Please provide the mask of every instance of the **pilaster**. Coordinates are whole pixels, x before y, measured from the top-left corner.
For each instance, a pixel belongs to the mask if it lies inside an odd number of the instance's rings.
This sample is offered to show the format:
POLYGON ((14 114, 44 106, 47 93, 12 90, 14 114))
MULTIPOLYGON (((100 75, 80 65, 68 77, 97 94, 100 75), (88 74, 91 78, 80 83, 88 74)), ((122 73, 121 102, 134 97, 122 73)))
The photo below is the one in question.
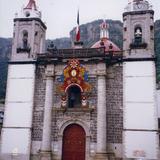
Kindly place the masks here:
POLYGON ((105 63, 99 63, 97 67, 98 85, 98 93, 97 110, 97 152, 95 158, 97 160, 107 160, 107 141, 106 136, 107 138, 106 127, 106 67, 105 63))
POLYGON ((41 160, 51 160, 51 141, 51 126, 52 114, 53 98, 53 83, 54 69, 54 65, 48 65, 46 69, 46 87, 45 100, 44 113, 43 130, 42 142, 41 146, 41 150, 40 154, 41 160))

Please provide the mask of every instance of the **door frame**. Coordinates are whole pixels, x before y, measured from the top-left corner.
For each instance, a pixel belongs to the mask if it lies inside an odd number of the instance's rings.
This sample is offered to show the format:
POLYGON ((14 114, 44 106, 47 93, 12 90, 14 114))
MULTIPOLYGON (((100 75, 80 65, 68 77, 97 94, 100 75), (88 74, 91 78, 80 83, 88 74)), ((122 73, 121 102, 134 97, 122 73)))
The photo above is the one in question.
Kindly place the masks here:
POLYGON ((90 137, 89 128, 87 124, 86 123, 79 120, 68 120, 70 121, 62 122, 62 124, 59 131, 58 140, 59 148, 59 152, 58 154, 61 159, 62 159, 62 155, 63 141, 63 135, 64 131, 69 125, 76 124, 83 128, 85 132, 86 136, 85 138, 86 138, 85 154, 85 160, 89 160, 90 158, 90 137))
POLYGON ((80 125, 73 123, 75 124, 68 125, 65 129, 63 135, 62 153, 62 159, 65 160, 65 158, 66 160, 65 155, 70 157, 67 158, 68 160, 71 159, 72 155, 72 153, 70 149, 70 153, 69 155, 67 151, 70 147, 68 144, 64 143, 68 141, 74 142, 72 140, 74 139, 74 141, 76 144, 72 146, 73 148, 77 148, 77 149, 79 148, 81 153, 80 154, 78 150, 74 150, 75 153, 77 154, 79 154, 75 156, 77 157, 78 155, 81 156, 82 156, 82 159, 85 160, 87 159, 85 158, 86 152, 86 134, 84 129, 80 125), (79 146, 78 141, 82 141, 82 145, 80 145, 79 146), (75 137, 73 137, 74 134, 75 137), (71 137, 72 134, 72 138, 71 137), (82 147, 79 147, 80 146, 82 147))

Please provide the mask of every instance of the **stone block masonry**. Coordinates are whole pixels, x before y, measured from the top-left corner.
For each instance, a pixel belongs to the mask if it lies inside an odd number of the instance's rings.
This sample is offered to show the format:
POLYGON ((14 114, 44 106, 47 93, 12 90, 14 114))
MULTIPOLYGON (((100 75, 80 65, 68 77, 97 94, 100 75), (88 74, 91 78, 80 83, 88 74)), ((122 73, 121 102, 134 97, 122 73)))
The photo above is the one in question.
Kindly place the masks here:
POLYGON ((123 74, 122 66, 114 66, 109 68, 108 67, 107 80, 106 94, 107 104, 106 102, 107 108, 107 142, 110 143, 122 143, 122 139, 123 123, 123 80, 122 74, 123 74))
POLYGON ((33 115, 32 136, 32 141, 41 141, 42 139, 43 120, 44 109, 45 95, 45 88, 46 84, 45 73, 45 67, 43 66, 38 66, 36 70, 36 74, 35 89, 35 93, 34 110, 33 115))
MULTIPOLYGON (((67 110, 66 112, 60 111, 56 111, 54 110, 52 118, 52 140, 54 141, 58 141, 58 133, 61 126, 61 122, 66 121, 71 119, 75 119, 75 118, 80 120, 86 123, 90 128, 91 138, 91 142, 96 142, 97 128, 97 119, 96 121, 97 113, 96 105, 97 103, 97 77, 89 77, 89 82, 92 86, 93 87, 91 92, 88 97, 89 107, 93 107, 94 109, 94 111, 93 112, 80 110, 78 111, 74 109, 67 110)), ((60 93, 59 95, 55 89, 54 98, 54 108, 58 108, 62 107, 60 106, 61 98, 60 93)), ((57 86, 59 84, 58 79, 58 75, 55 79, 55 86, 57 86)))

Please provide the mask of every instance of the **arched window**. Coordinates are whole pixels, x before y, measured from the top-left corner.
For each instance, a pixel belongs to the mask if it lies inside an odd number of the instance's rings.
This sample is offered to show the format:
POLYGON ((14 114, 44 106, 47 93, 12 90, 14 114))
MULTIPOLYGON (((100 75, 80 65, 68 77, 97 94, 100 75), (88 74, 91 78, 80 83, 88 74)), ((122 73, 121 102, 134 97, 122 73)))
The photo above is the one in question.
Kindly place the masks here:
POLYGON ((27 49, 28 47, 28 33, 25 29, 23 32, 23 39, 22 37, 23 45, 23 49, 27 49))
POLYGON ((141 44, 142 44, 142 28, 140 26, 136 26, 138 27, 135 27, 134 34, 134 40, 135 44, 138 44, 136 45, 141 44))
POLYGON ((40 42, 40 53, 43 53, 43 35, 41 35, 40 42))
POLYGON ((68 107, 70 108, 74 108, 82 106, 81 105, 81 91, 79 87, 75 85, 68 88, 68 107))

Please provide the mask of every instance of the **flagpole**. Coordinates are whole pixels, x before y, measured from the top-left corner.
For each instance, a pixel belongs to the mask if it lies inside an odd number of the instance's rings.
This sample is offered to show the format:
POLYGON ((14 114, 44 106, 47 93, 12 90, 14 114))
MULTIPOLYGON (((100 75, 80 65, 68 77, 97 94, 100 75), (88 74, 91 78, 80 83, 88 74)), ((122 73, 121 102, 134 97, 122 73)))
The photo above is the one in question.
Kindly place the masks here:
POLYGON ((77 22, 76 35, 76 41, 79 42, 80 40, 80 34, 79 21, 79 10, 78 8, 77 17, 77 22))
POLYGON ((80 27, 80 16, 79 7, 76 8, 78 8, 77 11, 77 23, 76 32, 74 46, 75 49, 79 49, 83 47, 83 42, 81 40, 80 27))

